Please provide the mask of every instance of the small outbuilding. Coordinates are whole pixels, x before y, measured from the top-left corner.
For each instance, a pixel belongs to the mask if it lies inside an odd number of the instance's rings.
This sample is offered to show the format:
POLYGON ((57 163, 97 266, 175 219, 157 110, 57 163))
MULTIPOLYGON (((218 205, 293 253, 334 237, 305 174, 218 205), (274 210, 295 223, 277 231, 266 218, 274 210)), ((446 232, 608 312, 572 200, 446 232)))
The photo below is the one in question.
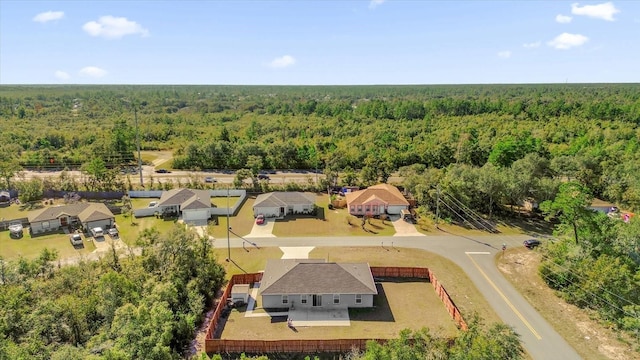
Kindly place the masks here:
POLYGON ((244 304, 248 303, 249 293, 250 289, 250 285, 248 284, 235 284, 232 288, 229 300, 233 302, 234 303, 240 303, 244 304))

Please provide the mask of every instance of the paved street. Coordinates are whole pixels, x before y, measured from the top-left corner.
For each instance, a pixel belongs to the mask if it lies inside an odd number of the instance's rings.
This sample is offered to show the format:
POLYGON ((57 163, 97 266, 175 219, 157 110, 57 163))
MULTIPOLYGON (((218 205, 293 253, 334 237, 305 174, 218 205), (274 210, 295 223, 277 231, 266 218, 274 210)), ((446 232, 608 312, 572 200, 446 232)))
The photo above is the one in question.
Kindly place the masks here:
MULTIPOLYGON (((494 256, 500 252, 503 242, 509 247, 520 247, 527 236, 490 235, 469 237, 444 234, 439 236, 408 237, 331 237, 315 238, 311 237, 297 238, 251 238, 259 247, 282 246, 380 246, 391 246, 420 249, 430 251, 452 260, 462 268, 493 307, 504 322, 512 326, 520 336, 526 349, 533 359, 547 360, 552 359, 581 359, 575 351, 549 324, 511 285, 500 273, 494 263, 494 256)), ((232 237, 230 247, 242 247, 242 239, 232 237)))

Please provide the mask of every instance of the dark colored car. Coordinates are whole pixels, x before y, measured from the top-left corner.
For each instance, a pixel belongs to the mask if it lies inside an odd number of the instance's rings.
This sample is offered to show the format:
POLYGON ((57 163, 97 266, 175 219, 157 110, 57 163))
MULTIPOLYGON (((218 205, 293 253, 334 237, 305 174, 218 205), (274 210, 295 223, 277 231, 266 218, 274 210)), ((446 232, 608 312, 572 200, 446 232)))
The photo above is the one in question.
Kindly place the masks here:
POLYGON ((159 169, 154 171, 157 173, 170 173, 172 172, 166 169, 159 169))
POLYGON ((541 243, 539 240, 535 239, 528 239, 523 242, 523 245, 529 249, 532 249, 542 244, 541 243))
POLYGON ((268 180, 271 178, 268 175, 264 174, 258 174, 257 178, 260 180, 268 180))

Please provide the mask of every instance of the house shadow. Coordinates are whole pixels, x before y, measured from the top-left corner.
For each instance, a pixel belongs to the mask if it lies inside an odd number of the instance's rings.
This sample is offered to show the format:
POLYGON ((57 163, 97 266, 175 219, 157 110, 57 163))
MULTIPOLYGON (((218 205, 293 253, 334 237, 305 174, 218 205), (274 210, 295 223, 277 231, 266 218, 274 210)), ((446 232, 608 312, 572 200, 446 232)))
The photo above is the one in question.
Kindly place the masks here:
POLYGON ((383 284, 379 283, 376 283, 376 288, 379 294, 374 296, 373 308, 349 308, 349 316, 351 321, 366 321, 389 322, 395 322, 395 320, 392 309, 390 307, 384 288, 383 284))

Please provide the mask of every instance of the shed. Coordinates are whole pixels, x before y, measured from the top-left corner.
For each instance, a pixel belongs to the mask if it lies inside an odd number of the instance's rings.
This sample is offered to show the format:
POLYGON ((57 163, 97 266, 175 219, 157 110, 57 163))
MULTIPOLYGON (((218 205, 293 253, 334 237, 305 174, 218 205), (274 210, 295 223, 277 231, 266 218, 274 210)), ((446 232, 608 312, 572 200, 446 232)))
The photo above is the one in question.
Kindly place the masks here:
POLYGON ((242 301, 242 303, 248 303, 248 301, 250 286, 249 284, 235 284, 232 288, 231 294, 230 296, 230 300, 235 303, 242 301))

